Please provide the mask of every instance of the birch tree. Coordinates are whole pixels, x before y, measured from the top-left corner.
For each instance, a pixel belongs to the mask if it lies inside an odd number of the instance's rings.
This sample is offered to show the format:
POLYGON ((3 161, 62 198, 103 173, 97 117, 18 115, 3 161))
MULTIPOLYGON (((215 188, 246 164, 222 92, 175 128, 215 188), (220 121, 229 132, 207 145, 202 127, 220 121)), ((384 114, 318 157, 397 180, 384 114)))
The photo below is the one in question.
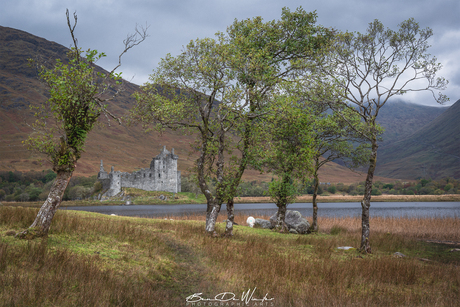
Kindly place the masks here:
POLYGON ((110 72, 100 72, 96 70, 95 63, 106 55, 95 50, 84 51, 77 46, 77 40, 75 36, 75 30, 77 23, 77 14, 73 14, 74 20, 72 24, 68 9, 66 13, 68 26, 72 38, 73 46, 67 54, 67 62, 57 59, 52 69, 43 63, 37 63, 40 78, 48 86, 50 98, 41 106, 35 110, 37 119, 33 127, 34 131, 25 142, 29 149, 45 154, 47 158, 51 163, 57 176, 50 190, 48 197, 40 209, 35 220, 29 228, 17 235, 22 238, 47 235, 53 218, 60 205, 65 191, 83 151, 87 135, 92 129, 101 115, 121 121, 108 110, 107 102, 114 98, 122 88, 123 82, 120 74, 115 71, 121 66, 121 56, 130 49, 144 41, 147 36, 146 28, 136 28, 135 34, 127 36, 124 42, 124 49, 120 55, 118 65, 110 72))
POLYGON ((366 125, 366 129, 360 132, 361 136, 369 142, 371 149, 363 199, 361 203, 362 209, 362 229, 360 250, 364 253, 371 253, 369 217, 369 212, 373 179, 377 161, 378 138, 379 130, 376 121, 380 110, 392 97, 412 92, 427 91, 432 93, 434 100, 439 103, 443 103, 448 100, 446 96, 437 92, 445 89, 448 82, 444 78, 435 76, 443 66, 436 59, 428 53, 429 45, 428 40, 434 34, 430 28, 422 29, 416 21, 411 18, 401 23, 397 30, 386 29, 378 19, 370 23, 366 33, 343 33, 335 43, 332 55, 323 63, 324 73, 337 88, 337 102, 358 115, 366 125))
POLYGON ((306 13, 301 7, 294 12, 284 8, 280 20, 264 22, 260 17, 234 22, 225 33, 218 33, 216 39, 201 39, 190 43, 181 55, 174 57, 168 55, 150 77, 151 82, 137 94, 137 104, 133 111, 133 120, 142 122, 149 127, 155 127, 160 130, 166 127, 174 129, 185 128, 198 133, 196 147, 199 157, 196 162, 196 170, 200 188, 207 200, 206 232, 215 236, 215 223, 223 202, 227 203, 227 218, 226 235, 232 235, 233 223, 233 200, 244 171, 253 157, 251 150, 256 144, 258 138, 253 128, 255 120, 263 120, 264 114, 263 107, 271 102, 280 82, 291 77, 296 68, 295 64, 296 60, 313 58, 315 53, 330 36, 330 31, 316 24, 316 13, 306 13), (205 181, 210 175, 217 179, 216 194, 212 194, 205 181))

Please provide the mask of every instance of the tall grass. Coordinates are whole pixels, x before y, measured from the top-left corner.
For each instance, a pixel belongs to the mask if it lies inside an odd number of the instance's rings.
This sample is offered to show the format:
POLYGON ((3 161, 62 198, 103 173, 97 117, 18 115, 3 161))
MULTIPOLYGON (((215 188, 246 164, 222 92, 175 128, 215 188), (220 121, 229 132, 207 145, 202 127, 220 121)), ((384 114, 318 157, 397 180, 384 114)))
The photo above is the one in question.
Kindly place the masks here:
MULTIPOLYGON (((203 293, 202 297, 211 297, 226 291, 235 293, 240 299, 242 291, 257 288, 254 294, 255 298, 273 298, 273 306, 452 306, 459 302, 460 281, 459 256, 447 250, 452 247, 418 241, 422 239, 458 240, 459 219, 407 219, 379 218, 371 220, 373 255, 361 256, 355 251, 339 251, 336 247, 346 245, 355 246, 359 244, 359 218, 336 219, 324 218, 319 219, 320 233, 315 235, 299 235, 283 234, 262 229, 254 229, 244 226, 247 216, 237 214, 233 238, 212 238, 205 236, 203 216, 170 217, 166 220, 116 217, 84 212, 60 211, 54 218, 48 239, 32 241, 18 240, 9 235, 31 224, 37 209, 2 207, 0 211, 0 306, 185 306, 185 298, 194 293, 203 293), (392 256, 395 251, 401 251, 409 257, 397 258, 392 256), (428 263, 418 258, 431 258, 428 263), (438 253, 441 258, 436 258, 434 252, 438 253)), ((223 232, 224 224, 220 216, 217 230, 223 232)))

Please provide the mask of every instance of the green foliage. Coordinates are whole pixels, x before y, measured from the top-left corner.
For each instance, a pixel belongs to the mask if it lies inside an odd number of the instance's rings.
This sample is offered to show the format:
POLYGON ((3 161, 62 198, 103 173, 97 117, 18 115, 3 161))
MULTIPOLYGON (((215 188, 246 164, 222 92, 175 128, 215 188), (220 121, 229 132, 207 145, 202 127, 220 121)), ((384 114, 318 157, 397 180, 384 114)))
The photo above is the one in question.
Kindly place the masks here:
POLYGON ((327 190, 331 193, 334 194, 338 191, 337 190, 336 186, 332 185, 330 186, 329 186, 327 190))
POLYGON ((25 142, 29 149, 45 154, 53 166, 53 170, 57 173, 62 172, 72 173, 83 151, 87 135, 92 129, 101 114, 115 118, 107 109, 106 102, 113 98, 114 94, 108 95, 108 90, 115 88, 116 96, 121 84, 121 73, 114 73, 121 64, 121 56, 131 48, 146 39, 146 28, 141 31, 136 28, 136 34, 128 36, 124 42, 125 48, 119 57, 119 63, 113 70, 107 73, 96 70, 95 63, 106 55, 91 48, 85 51, 78 47, 74 32, 77 22, 77 17, 74 13, 74 23, 72 27, 67 9, 67 22, 74 45, 68 52, 66 62, 56 58, 54 65, 50 67, 45 63, 29 59, 30 64, 36 64, 40 79, 49 87, 49 98, 43 105, 36 107, 31 106, 37 119, 33 126, 35 131, 25 142))
POLYGON ((452 189, 453 187, 454 186, 450 183, 449 183, 445 185, 443 189, 443 190, 447 192, 448 191, 452 189))
POLYGON ((168 54, 161 62, 150 77, 151 82, 142 87, 142 91, 135 94, 137 103, 132 112, 132 120, 142 122, 146 130, 153 129, 162 130, 167 127, 174 129, 184 129, 188 132, 197 132, 197 139, 192 148, 200 153, 195 169, 200 188, 209 202, 215 198, 217 202, 230 200, 238 194, 237 189, 244 171, 249 164, 260 170, 261 161, 258 149, 262 138, 256 126, 269 122, 265 113, 274 102, 280 90, 282 81, 295 78, 300 59, 312 62, 313 57, 330 38, 332 32, 316 24, 316 13, 306 13, 301 7, 294 12, 284 7, 280 20, 265 22, 259 17, 234 22, 225 33, 218 33, 216 39, 198 39, 189 43, 181 54, 175 57, 168 54), (209 187, 210 177, 216 180, 216 193, 209 187))
POLYGON ((44 184, 45 183, 49 182, 53 180, 57 177, 57 174, 51 171, 49 171, 45 176, 43 179, 44 184))
POLYGON ((64 63, 60 59, 56 60, 54 67, 48 68, 42 64, 38 65, 40 78, 48 85, 50 97, 44 105, 35 108, 37 120, 34 126, 37 132, 27 139, 26 144, 30 149, 46 154, 53 166, 54 171, 64 170, 72 172, 83 151, 87 134, 94 126, 100 114, 104 111, 105 107, 102 103, 101 92, 105 91, 107 85, 100 81, 109 79, 118 80, 119 78, 114 75, 107 76, 95 71, 94 62, 103 57, 104 53, 99 53, 95 50, 88 50, 84 57, 81 49, 74 47, 67 54, 68 62, 64 63), (51 128, 47 125, 50 116, 54 124, 51 128))
POLYGON ((288 174, 285 175, 278 179, 271 181, 269 185, 268 193, 272 201, 279 206, 285 206, 290 203, 294 203, 298 193, 296 186, 290 179, 288 174))

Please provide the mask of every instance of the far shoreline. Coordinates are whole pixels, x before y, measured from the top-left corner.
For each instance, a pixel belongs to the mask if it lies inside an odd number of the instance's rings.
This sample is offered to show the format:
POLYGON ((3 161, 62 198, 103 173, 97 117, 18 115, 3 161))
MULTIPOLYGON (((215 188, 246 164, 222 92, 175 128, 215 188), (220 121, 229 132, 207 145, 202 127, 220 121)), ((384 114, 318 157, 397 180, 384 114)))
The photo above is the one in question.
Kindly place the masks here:
MULTIPOLYGON (((372 196, 371 201, 374 202, 460 202, 460 194, 444 194, 442 195, 384 195, 372 196)), ((124 205, 125 201, 113 200, 102 201, 94 200, 82 200, 78 201, 62 201, 61 207, 101 206, 118 205, 124 205)), ((327 196, 320 195, 316 198, 318 203, 347 203, 354 202, 360 203, 363 198, 363 195, 325 195, 327 196)), ((163 201, 156 199, 146 200, 144 199, 140 201, 133 200, 132 205, 165 205, 188 204, 205 204, 204 202, 192 199, 188 199, 186 202, 173 199, 163 201)), ((236 197, 233 203, 273 203, 269 197, 236 197)), ((40 208, 44 201, 34 202, 0 202, 0 206, 29 207, 40 208)), ((297 198, 295 203, 312 203, 313 199, 312 195, 302 195, 297 198)))

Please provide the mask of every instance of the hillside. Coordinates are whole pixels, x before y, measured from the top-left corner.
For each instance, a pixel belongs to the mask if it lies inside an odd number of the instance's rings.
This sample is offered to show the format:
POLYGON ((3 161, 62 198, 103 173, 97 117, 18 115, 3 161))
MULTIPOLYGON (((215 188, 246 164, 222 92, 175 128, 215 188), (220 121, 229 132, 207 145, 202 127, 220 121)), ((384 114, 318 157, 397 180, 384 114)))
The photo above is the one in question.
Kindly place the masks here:
POLYGON ((386 146, 394 142, 404 139, 408 137, 428 124, 448 109, 448 107, 441 106, 437 107, 413 104, 400 101, 389 101, 380 111, 377 120, 379 124, 385 128, 385 132, 382 136, 383 141, 379 143, 381 147, 386 146))
MULTIPOLYGON (((36 161, 41 157, 32 154, 22 146, 22 141, 26 139, 31 130, 29 125, 35 120, 29 106, 39 104, 46 100, 46 86, 38 80, 36 70, 29 66, 27 59, 34 59, 38 57, 43 60, 51 63, 57 58, 64 59, 68 49, 60 45, 18 30, 0 26, 0 92, 0 170, 23 170, 51 168, 45 162, 42 166, 36 161)), ((179 164, 180 169, 184 170, 192 165, 192 158, 188 157, 188 144, 193 140, 189 137, 185 137, 176 133, 168 132, 162 136, 153 133, 145 135, 139 127, 120 126, 112 122, 110 127, 104 121, 89 134, 85 152, 77 165, 76 174, 86 176, 95 175, 99 171, 100 160, 104 159, 106 165, 114 165, 118 170, 131 171, 136 168, 148 167, 151 158, 157 155, 165 144, 168 148, 175 147, 176 152, 181 158, 179 164)), ((125 81, 125 90, 111 103, 110 108, 113 113, 119 116, 123 116, 133 103, 132 93, 138 89, 137 85, 125 81)))
MULTIPOLYGON (((41 157, 30 152, 22 146, 22 141, 26 139, 31 130, 29 126, 34 120, 33 113, 29 110, 29 105, 37 105, 46 100, 46 86, 38 80, 36 71, 28 65, 27 59, 38 57, 51 63, 57 58, 65 59, 67 48, 55 43, 19 30, 0 26, 0 170, 17 170, 22 171, 34 169, 39 170, 51 168, 49 164, 37 162, 41 157)), ((190 145, 193 141, 193 137, 184 135, 177 132, 167 131, 162 135, 155 133, 144 133, 140 127, 130 127, 113 123, 110 127, 103 123, 88 135, 86 151, 78 162, 75 175, 89 176, 97 174, 101 159, 103 159, 105 168, 109 170, 112 165, 118 170, 131 172, 135 169, 148 167, 152 158, 158 154, 165 144, 168 149, 175 147, 175 152, 179 157, 178 169, 185 173, 193 164, 196 158, 190 151, 190 145)), ((324 167, 320 175, 320 180, 324 182, 337 182, 350 183, 365 180, 365 175, 352 172, 346 168, 337 164, 331 163, 324 167)), ((111 102, 110 108, 113 113, 120 116, 124 115, 131 107, 134 101, 131 95, 138 89, 137 85, 125 81, 125 91, 111 102)), ((262 175, 255 171, 248 170, 245 175, 245 180, 271 180, 271 175, 262 175)), ((384 181, 392 181, 384 178, 378 178, 384 181)))
POLYGON ((457 179, 460 178, 460 120, 460 100, 459 100, 442 114, 406 139, 398 141, 387 146, 382 146, 379 150, 378 164, 376 173, 381 176, 385 176, 393 178, 412 178, 423 177, 435 179, 450 176, 457 179))

